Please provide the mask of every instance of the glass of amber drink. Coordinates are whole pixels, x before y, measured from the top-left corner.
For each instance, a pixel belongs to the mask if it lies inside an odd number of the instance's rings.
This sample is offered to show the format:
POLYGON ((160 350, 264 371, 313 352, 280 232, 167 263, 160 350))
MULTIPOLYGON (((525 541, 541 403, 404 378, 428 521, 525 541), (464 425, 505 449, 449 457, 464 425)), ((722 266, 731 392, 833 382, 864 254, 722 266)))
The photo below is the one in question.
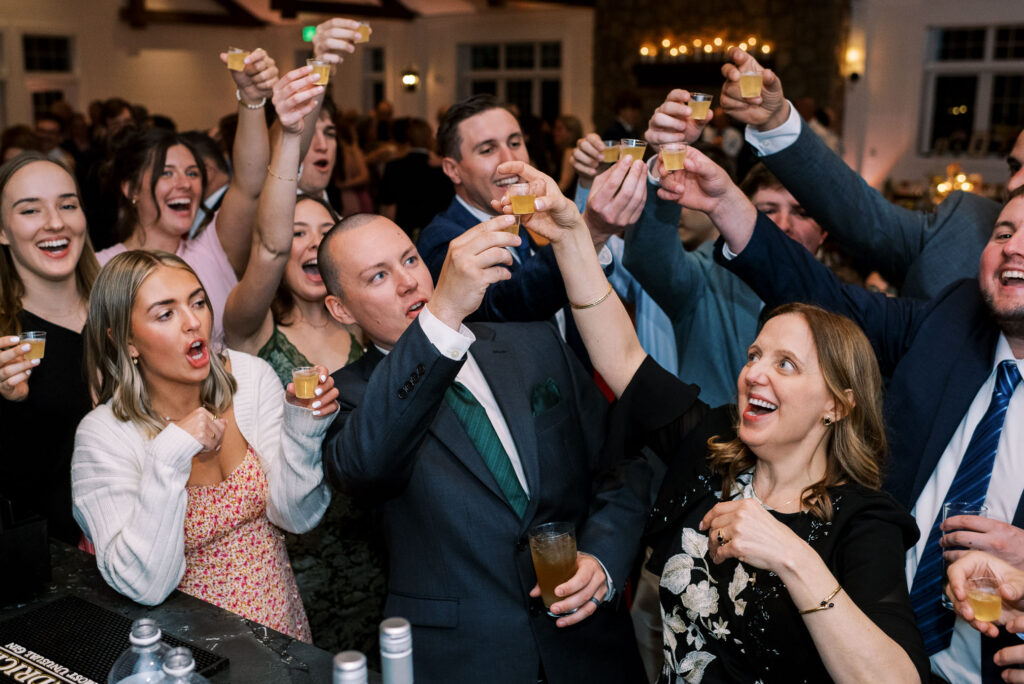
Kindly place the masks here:
POLYGON ((554 594, 555 588, 572 578, 577 570, 577 550, 574 524, 567 522, 550 522, 531 528, 528 533, 530 548, 538 584, 540 588, 543 602, 550 616, 557 617, 571 613, 557 614, 550 612, 551 605, 561 599, 554 594))
POLYGON ((227 65, 230 70, 237 71, 243 71, 245 67, 245 59, 252 53, 249 51, 234 47, 229 47, 227 51, 227 65))
POLYGON ((534 213, 535 209, 534 202, 536 198, 529 183, 516 183, 508 186, 508 193, 513 213, 516 217, 516 223, 507 229, 511 233, 518 235, 521 221, 520 217, 534 213))
POLYGON ((36 359, 41 359, 44 357, 46 338, 46 332, 42 331, 29 331, 21 333, 19 345, 29 344, 31 349, 23 354, 25 360, 30 361, 36 359))
POLYGON ((355 42, 357 43, 364 43, 369 42, 371 29, 369 24, 365 22, 360 22, 357 31, 359 35, 355 42))
POLYGON ((689 106, 691 110, 693 119, 698 120, 704 120, 707 116, 713 97, 711 94, 695 92, 690 95, 689 106))
POLYGON ((763 85, 763 78, 761 72, 748 72, 740 74, 740 82, 741 96, 744 98, 752 98, 760 96, 763 85))
POLYGON ((993 622, 999 619, 1001 612, 1001 597, 999 593, 999 580, 993 577, 974 577, 967 580, 967 598, 977 620, 985 622, 993 622))
MULTIPOLYGON (((984 517, 988 517, 989 509, 987 505, 977 503, 969 501, 951 501, 943 503, 942 510, 942 517, 943 521, 956 516, 967 515, 984 517)), ((946 588, 948 584, 948 578, 947 571, 949 563, 945 558, 943 553, 942 566, 942 576, 943 580, 941 600, 942 604, 948 609, 953 610, 954 606, 946 594, 946 588)), ((951 531, 944 531, 943 535, 947 534, 951 531)), ((953 550, 953 548, 948 548, 944 550, 953 550)))
POLYGON ((315 392, 319 381, 316 368, 312 367, 297 367, 292 369, 292 375, 295 397, 303 402, 307 407, 316 396, 315 392))
POLYGON ((688 146, 685 142, 674 142, 670 143, 665 143, 660 146, 660 152, 665 170, 670 172, 683 170, 686 153, 688 146))
POLYGON ((330 76, 330 64, 326 61, 310 58, 312 59, 307 59, 307 65, 313 68, 313 72, 317 74, 319 78, 317 85, 325 86, 328 84, 330 76))
POLYGON ((643 160, 647 145, 645 141, 637 139, 621 139, 619 152, 620 158, 628 156, 632 159, 630 161, 643 160))
POLYGON ((619 142, 614 140, 604 140, 603 162, 609 164, 613 164, 618 161, 620 152, 619 147, 619 142))

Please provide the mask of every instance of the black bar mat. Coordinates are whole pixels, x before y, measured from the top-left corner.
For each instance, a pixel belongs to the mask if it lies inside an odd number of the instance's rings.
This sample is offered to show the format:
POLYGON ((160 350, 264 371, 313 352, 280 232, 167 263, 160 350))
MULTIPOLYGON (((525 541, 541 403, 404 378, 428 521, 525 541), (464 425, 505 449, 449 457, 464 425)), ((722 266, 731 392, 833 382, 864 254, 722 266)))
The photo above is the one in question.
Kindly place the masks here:
MULTIPOLYGON (((0 623, 0 681, 32 681, 41 684, 104 684, 115 661, 129 646, 131 619, 74 596, 66 596, 0 623), (38 671, 38 677, 30 674, 32 670, 38 671)), ((196 661, 196 672, 208 677, 228 665, 227 659, 169 634, 165 630, 161 639, 171 647, 184 646, 190 649, 196 661)))

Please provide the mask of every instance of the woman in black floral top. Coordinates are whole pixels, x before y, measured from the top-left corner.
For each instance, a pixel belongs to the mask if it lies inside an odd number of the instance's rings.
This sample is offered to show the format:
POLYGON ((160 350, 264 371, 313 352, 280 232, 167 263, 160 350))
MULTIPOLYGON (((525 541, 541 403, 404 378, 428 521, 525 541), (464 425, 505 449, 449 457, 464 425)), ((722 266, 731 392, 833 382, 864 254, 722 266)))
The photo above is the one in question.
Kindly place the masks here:
MULTIPOLYGON (((596 369, 618 397, 608 442, 621 448, 651 447, 669 466, 648 530, 654 551, 648 567, 659 576, 665 643, 661 682, 915 682, 927 677, 928 663, 908 599, 903 556, 919 536, 913 519, 880 489, 885 440, 881 415, 881 380, 874 354, 866 338, 852 321, 809 305, 791 304, 773 311, 748 352, 748 361, 738 379, 738 405, 712 408, 697 399, 699 388, 682 383, 647 357, 620 302, 610 292, 587 229, 574 206, 560 197, 553 180, 516 161, 497 169, 532 181, 538 201, 528 227, 552 240, 577 325, 596 369)), ((690 207, 706 210, 728 238, 726 226, 753 226, 757 212, 721 170, 691 148, 683 177, 690 207)), ((610 186, 626 215, 642 206, 646 166, 622 160, 595 181, 592 196, 610 186)), ((679 199, 662 190, 663 199, 679 199)))

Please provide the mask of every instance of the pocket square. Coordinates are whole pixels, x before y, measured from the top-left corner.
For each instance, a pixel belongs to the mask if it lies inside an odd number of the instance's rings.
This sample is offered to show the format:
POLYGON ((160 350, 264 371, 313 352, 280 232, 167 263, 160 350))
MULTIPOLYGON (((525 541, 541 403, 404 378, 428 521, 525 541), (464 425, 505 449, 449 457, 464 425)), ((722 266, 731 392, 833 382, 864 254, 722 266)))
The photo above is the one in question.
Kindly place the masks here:
POLYGON ((549 377, 545 381, 534 386, 531 393, 531 410, 533 415, 536 416, 559 403, 561 396, 557 385, 553 379, 549 377))

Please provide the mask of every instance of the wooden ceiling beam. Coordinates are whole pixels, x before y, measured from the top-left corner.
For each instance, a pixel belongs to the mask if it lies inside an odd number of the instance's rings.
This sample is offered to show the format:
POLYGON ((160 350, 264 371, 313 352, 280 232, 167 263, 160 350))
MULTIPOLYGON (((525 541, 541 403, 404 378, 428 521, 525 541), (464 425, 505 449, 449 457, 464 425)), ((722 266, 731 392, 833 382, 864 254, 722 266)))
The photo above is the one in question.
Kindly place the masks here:
POLYGON ((157 10, 147 9, 145 0, 129 0, 128 4, 119 11, 119 17, 133 28, 141 29, 150 24, 180 24, 259 27, 265 26, 266 22, 257 17, 233 0, 213 0, 226 10, 224 14, 171 10, 157 10))
POLYGON ((415 19, 420 14, 408 8, 398 0, 381 0, 380 5, 374 5, 337 1, 311 0, 271 0, 271 9, 279 11, 283 19, 294 19, 299 12, 305 12, 350 17, 381 18, 408 20, 415 19))

